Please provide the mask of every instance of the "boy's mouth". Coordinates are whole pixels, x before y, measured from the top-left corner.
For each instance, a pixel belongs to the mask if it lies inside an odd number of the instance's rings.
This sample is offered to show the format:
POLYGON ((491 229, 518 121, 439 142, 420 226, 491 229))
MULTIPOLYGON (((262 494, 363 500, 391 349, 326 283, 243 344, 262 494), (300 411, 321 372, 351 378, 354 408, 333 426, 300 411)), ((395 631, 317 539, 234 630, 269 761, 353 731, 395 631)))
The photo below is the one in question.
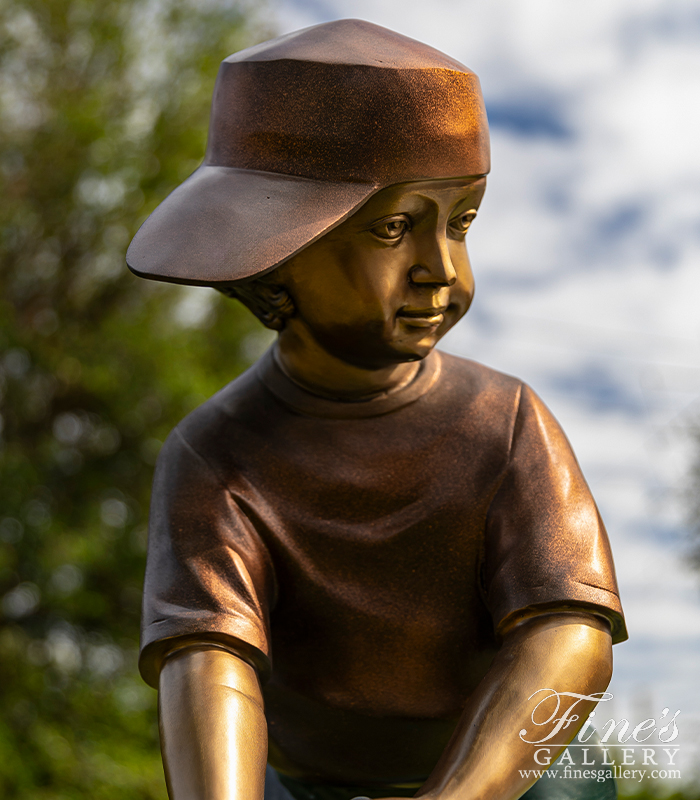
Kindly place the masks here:
POLYGON ((444 321, 444 314, 446 307, 431 308, 422 309, 404 308, 398 312, 397 317, 404 318, 407 324, 413 327, 428 328, 439 326, 444 321))

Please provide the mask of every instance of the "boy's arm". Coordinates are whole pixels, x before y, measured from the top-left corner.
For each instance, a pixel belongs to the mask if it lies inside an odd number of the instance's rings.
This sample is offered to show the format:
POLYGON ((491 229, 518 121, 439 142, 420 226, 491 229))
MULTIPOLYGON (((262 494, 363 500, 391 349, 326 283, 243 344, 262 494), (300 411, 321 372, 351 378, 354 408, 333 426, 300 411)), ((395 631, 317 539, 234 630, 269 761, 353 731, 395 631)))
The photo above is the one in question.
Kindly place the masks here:
POLYGON ((267 729, 258 677, 254 669, 232 653, 203 643, 174 653, 166 658, 160 673, 159 690, 159 709, 162 752, 170 800, 262 800, 267 756, 267 729))
MULTIPOLYGON (((520 739, 520 730, 533 731, 531 715, 536 700, 527 702, 532 694, 547 688, 589 695, 606 690, 612 671, 611 636, 607 623, 586 612, 562 612, 538 616, 521 622, 505 636, 504 643, 490 669, 470 699, 455 732, 442 757, 417 796, 426 800, 467 800, 478 799, 515 800, 536 780, 522 777, 519 770, 542 769, 533 759, 535 746, 520 739)), ((262 800, 267 749, 266 725, 257 675, 252 667, 231 653, 201 645, 169 656, 161 670, 159 699, 163 755, 170 798, 178 800, 262 800)), ((563 730, 554 742, 570 741, 596 703, 580 702, 577 706, 578 721, 563 730)), ((562 749, 552 747, 552 762, 562 749)))
MULTIPOLYGON (((543 769, 533 760, 536 746, 523 741, 519 734, 525 728, 531 741, 543 738, 550 729, 544 727, 535 733, 531 715, 536 704, 545 694, 528 701, 539 689, 551 689, 587 695, 604 692, 612 676, 612 646, 610 629, 607 623, 592 614, 567 611, 529 618, 511 629, 488 672, 469 700, 453 736, 433 772, 417 794, 423 800, 513 800, 523 794, 537 778, 522 776, 520 770, 543 769)), ((558 743, 571 741, 594 707, 595 702, 581 701, 576 707, 577 721, 560 731, 551 741, 558 743)), ((536 714, 538 720, 548 717, 555 707, 543 705, 542 714, 536 714)), ((552 763, 564 749, 563 745, 551 749, 552 763)), ((556 716, 561 716, 570 704, 563 704, 556 716)))

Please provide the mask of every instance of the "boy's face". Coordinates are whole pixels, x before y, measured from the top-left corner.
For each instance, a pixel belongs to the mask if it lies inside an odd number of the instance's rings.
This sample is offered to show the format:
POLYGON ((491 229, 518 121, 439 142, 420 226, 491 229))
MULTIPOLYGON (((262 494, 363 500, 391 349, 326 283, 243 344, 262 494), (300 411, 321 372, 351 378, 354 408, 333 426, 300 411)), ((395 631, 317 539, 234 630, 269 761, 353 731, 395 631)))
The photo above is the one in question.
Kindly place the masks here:
POLYGON ((379 369, 397 363, 422 359, 466 312, 473 298, 474 282, 465 246, 465 233, 482 198, 486 181, 482 179, 452 179, 414 182, 387 187, 372 197, 350 218, 281 267, 280 276, 295 303, 296 315, 286 323, 289 330, 303 325, 321 347, 336 358, 366 369, 379 369))

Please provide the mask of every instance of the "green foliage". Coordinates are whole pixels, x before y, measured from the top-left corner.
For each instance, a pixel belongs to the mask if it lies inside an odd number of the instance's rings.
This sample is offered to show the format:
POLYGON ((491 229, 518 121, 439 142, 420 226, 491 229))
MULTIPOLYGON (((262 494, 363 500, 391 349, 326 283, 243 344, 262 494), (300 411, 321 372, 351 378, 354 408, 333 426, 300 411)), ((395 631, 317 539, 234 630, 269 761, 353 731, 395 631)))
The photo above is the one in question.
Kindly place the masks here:
POLYGON ((697 787, 693 785, 684 787, 682 790, 671 792, 668 789, 668 784, 652 784, 651 788, 647 788, 640 790, 636 787, 631 791, 625 791, 624 787, 619 789, 619 800, 700 800, 700 792, 697 787))
POLYGON ((131 236, 154 206, 195 168, 203 155, 210 97, 219 61, 230 52, 267 36, 249 21, 251 11, 241 5, 147 0, 28 0, 0 4, 0 426, 0 703, 0 796, 11 798, 164 798, 154 696, 135 673, 147 511, 153 465, 160 444, 177 420, 248 366, 265 336, 245 309, 207 289, 185 289, 141 281, 126 271, 124 253, 131 236))

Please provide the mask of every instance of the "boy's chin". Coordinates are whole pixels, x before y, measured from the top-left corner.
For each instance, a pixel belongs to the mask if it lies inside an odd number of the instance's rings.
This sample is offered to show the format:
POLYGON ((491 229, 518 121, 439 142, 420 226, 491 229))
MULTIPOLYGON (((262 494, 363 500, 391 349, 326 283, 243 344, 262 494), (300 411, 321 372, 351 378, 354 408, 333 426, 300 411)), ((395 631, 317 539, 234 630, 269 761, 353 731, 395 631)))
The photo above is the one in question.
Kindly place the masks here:
POLYGON ((438 340, 429 343, 413 344, 409 346, 399 346, 388 348, 380 353, 369 354, 351 353, 344 353, 343 360, 355 367, 373 371, 397 366, 401 364, 421 361, 431 353, 438 340))
POLYGON ((418 361, 423 359, 429 355, 441 339, 443 335, 433 334, 416 341, 403 341, 399 344, 395 345, 394 349, 396 354, 397 361, 402 362, 418 361))

